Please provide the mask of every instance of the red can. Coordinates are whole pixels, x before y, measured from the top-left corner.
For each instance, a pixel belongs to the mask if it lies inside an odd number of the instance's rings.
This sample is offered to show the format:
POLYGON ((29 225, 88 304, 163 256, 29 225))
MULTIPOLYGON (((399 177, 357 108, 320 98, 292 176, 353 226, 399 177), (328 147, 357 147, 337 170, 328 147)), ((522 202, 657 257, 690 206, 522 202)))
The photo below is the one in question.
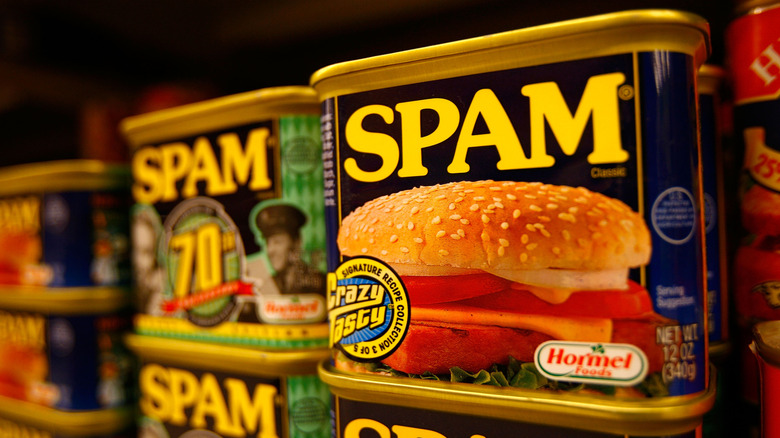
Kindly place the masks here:
POLYGON ((780 437, 780 416, 769 414, 780 411, 780 362, 780 321, 768 321, 754 325, 754 340, 751 347, 757 358, 761 381, 761 416, 762 438, 780 437))
POLYGON ((737 319, 736 347, 741 356, 743 397, 750 402, 758 402, 758 377, 754 359, 748 348, 752 337, 751 326, 760 321, 780 319, 780 213, 780 127, 776 123, 780 110, 780 3, 764 1, 748 1, 741 4, 737 10, 741 15, 729 25, 726 36, 730 73, 733 78, 735 143, 745 153, 741 179, 741 218, 745 234, 737 249, 734 266, 734 303, 737 319))

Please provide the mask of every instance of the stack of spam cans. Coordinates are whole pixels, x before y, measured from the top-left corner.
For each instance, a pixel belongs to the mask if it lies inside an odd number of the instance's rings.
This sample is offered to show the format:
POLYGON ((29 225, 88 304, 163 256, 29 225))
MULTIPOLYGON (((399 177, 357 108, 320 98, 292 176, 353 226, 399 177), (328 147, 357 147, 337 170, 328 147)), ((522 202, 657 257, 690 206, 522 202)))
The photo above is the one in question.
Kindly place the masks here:
POLYGON ((81 437, 118 436, 132 428, 133 365, 132 356, 123 346, 122 337, 129 324, 129 248, 127 210, 128 205, 129 173, 127 168, 88 159, 19 165, 0 169, 0 428, 16 436, 77 436, 81 437))
POLYGON ((332 356, 318 371, 333 393, 334 437, 355 437, 368 433, 402 437, 507 436, 507 430, 521 429, 524 437, 700 436, 703 416, 715 402, 714 372, 710 370, 704 200, 696 77, 709 52, 709 25, 697 15, 665 10, 640 10, 585 18, 332 65, 315 72, 310 81, 321 99, 328 259, 327 298, 332 356))
POLYGON ((175 437, 203 433, 235 437, 251 436, 324 438, 330 435, 330 392, 317 376, 317 364, 328 356, 325 290, 326 270, 324 196, 319 100, 311 87, 295 86, 262 89, 126 118, 120 127, 131 149, 132 189, 131 226, 135 305, 134 332, 126 341, 139 358, 139 432, 150 436, 175 437))
POLYGON ((736 15, 726 30, 728 65, 734 96, 734 138, 736 147, 742 154, 739 187, 739 215, 742 231, 734 262, 735 353, 740 358, 739 369, 741 398, 755 408, 759 402, 759 375, 756 360, 748 348, 753 339, 753 328, 758 322, 780 320, 780 259, 778 255, 780 228, 780 178, 780 132, 777 121, 780 113, 778 70, 780 55, 780 2, 765 0, 737 1, 736 15))

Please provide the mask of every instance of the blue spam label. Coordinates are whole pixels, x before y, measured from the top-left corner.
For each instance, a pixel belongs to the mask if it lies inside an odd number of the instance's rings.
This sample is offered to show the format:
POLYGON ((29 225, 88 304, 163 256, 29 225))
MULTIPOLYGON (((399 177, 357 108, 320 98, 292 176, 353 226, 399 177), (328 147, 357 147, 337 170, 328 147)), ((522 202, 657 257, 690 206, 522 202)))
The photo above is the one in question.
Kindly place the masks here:
POLYGON ((130 269, 127 209, 129 205, 128 193, 121 191, 55 191, 46 193, 24 194, 0 198, 0 243, 6 250, 0 257, 0 283, 8 285, 41 286, 46 287, 129 286, 130 269))
POLYGON ((133 364, 130 356, 121 341, 121 336, 129 327, 129 317, 117 315, 45 315, 38 313, 0 310, 0 380, 4 383, 0 388, 0 397, 22 400, 39 405, 64 410, 75 411, 114 408, 124 406, 130 397, 133 364))
POLYGON ((595 390, 619 397, 654 397, 696 393, 706 389, 706 301, 694 60, 688 54, 644 51, 430 81, 340 96, 324 101, 322 118, 329 267, 328 302, 335 366, 407 376, 567 391, 595 390))

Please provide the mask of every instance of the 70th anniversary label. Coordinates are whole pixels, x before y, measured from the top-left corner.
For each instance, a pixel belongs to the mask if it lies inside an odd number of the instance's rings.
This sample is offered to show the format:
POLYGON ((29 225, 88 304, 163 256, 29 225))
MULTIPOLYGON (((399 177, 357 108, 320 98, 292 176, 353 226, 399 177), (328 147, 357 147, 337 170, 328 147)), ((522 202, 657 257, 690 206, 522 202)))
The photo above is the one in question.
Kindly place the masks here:
POLYGON ((349 358, 358 361, 369 361, 380 360, 392 354, 404 338, 409 326, 410 310, 408 295, 399 277, 390 267, 379 260, 368 257, 357 257, 342 263, 336 271, 328 275, 328 303, 330 326, 330 346, 341 349, 349 358))

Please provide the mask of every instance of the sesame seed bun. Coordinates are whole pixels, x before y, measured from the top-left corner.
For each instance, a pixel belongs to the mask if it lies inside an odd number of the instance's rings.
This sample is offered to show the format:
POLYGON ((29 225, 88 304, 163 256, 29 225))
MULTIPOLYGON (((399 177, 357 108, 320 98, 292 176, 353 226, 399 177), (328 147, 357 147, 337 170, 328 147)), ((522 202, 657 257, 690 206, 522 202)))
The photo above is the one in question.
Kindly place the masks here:
POLYGON ((358 208, 342 220, 337 241, 342 254, 348 256, 373 256, 391 264, 442 266, 490 271, 507 270, 564 269, 571 270, 606 270, 641 266, 649 261, 651 247, 649 231, 642 217, 621 201, 585 189, 537 183, 502 181, 465 181, 410 189, 377 198, 358 208))

